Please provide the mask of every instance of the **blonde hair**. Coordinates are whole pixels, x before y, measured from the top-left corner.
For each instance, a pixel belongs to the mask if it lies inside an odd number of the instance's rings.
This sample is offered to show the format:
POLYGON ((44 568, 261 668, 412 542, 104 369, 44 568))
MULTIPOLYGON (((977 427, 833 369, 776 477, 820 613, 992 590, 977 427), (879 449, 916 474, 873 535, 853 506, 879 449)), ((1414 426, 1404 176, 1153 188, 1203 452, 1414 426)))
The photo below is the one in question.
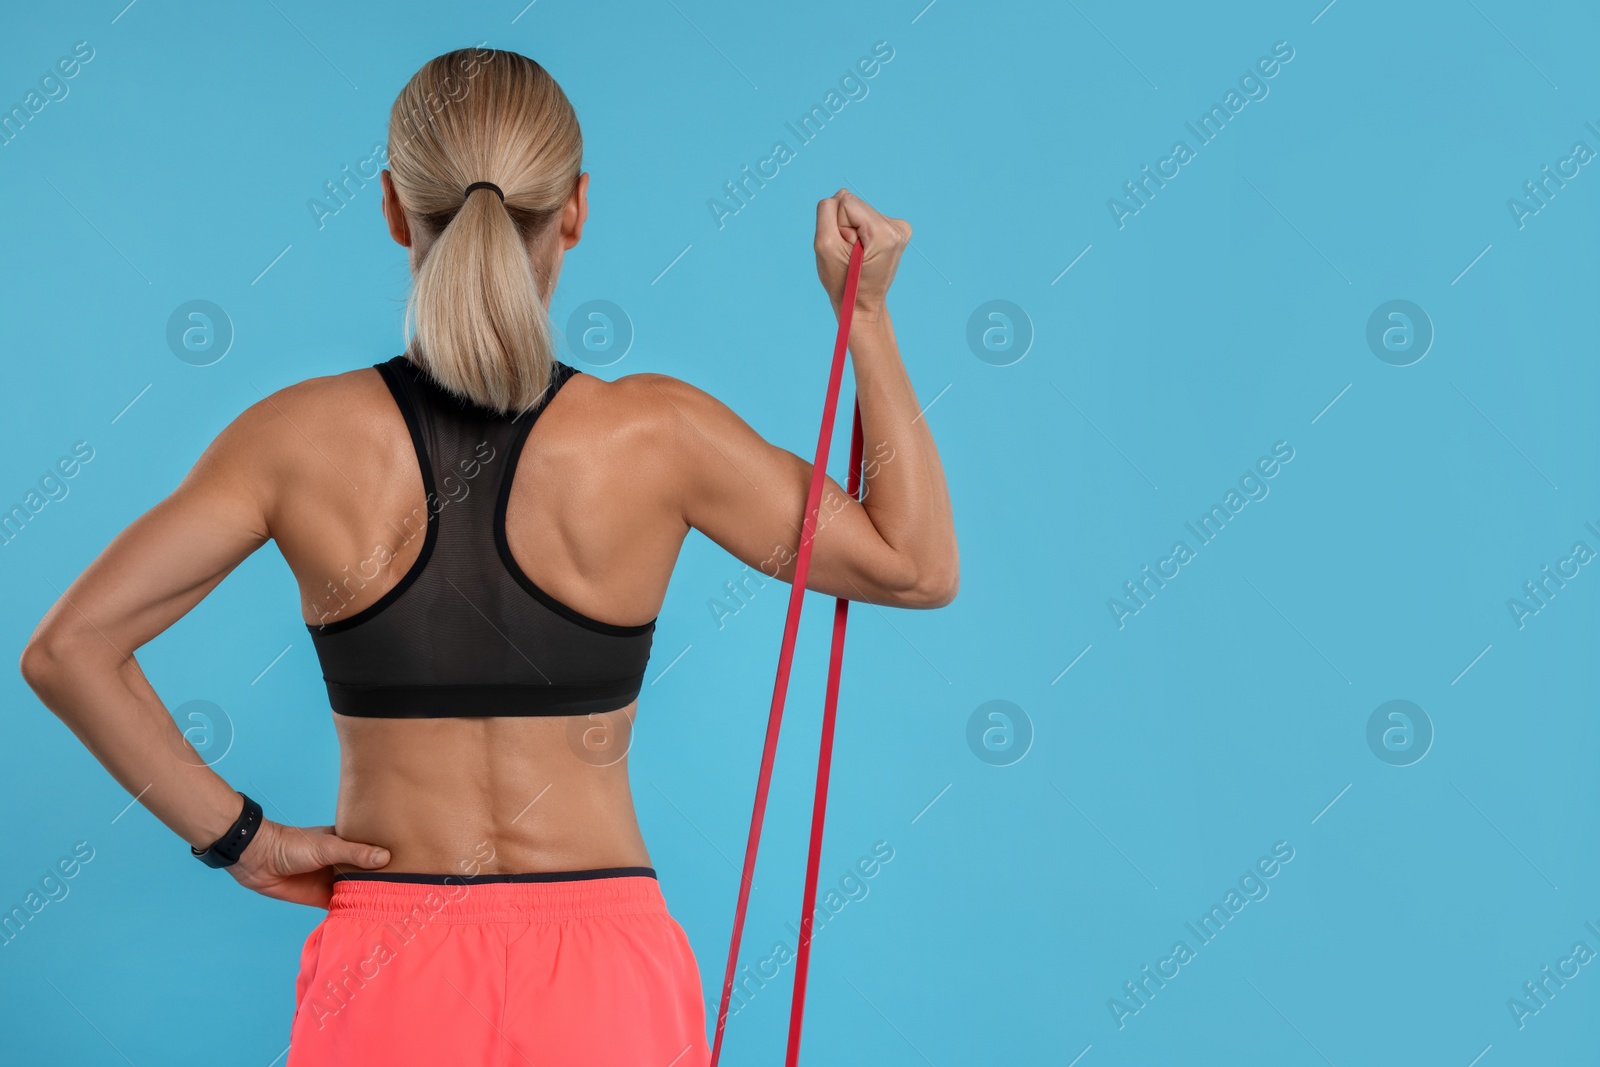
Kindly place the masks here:
POLYGON ((417 238, 425 240, 406 310, 406 353, 447 389, 497 411, 522 411, 539 400, 550 382, 555 357, 547 314, 549 262, 543 255, 530 262, 530 243, 542 248, 552 224, 572 194, 581 172, 582 135, 574 110, 558 84, 537 62, 514 52, 477 48, 454 51, 430 60, 408 82, 393 105, 389 126, 389 167, 395 191, 417 238), (489 189, 463 194, 473 182, 492 182, 504 191, 504 202, 489 189))

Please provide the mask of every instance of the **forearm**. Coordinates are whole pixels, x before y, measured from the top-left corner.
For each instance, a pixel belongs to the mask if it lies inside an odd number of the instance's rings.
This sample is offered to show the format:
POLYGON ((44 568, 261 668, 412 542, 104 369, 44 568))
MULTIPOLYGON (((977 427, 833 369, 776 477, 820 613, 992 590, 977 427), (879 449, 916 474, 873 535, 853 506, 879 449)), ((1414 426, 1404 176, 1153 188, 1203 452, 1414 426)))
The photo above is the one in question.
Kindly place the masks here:
POLYGON ((206 848, 228 830, 240 811, 239 795, 208 765, 188 742, 131 656, 118 660, 98 653, 80 654, 31 648, 24 660, 24 673, 43 703, 60 718, 113 777, 162 822, 196 848, 206 848))
POLYGON ((908 564, 910 572, 933 587, 952 585, 957 564, 957 551, 951 505, 945 475, 930 428, 901 358, 887 309, 869 312, 858 309, 852 321, 850 344, 863 429, 863 458, 868 476, 863 507, 884 542, 908 564))

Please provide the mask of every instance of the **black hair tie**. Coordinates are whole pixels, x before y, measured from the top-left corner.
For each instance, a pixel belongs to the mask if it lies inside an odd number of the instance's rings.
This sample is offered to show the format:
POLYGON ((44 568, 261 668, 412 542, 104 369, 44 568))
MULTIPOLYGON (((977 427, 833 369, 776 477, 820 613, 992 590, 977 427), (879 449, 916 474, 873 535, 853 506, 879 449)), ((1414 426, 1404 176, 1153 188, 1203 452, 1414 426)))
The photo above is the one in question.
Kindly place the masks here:
POLYGON ((466 187, 463 195, 465 200, 476 190, 482 188, 486 188, 495 192, 504 203, 505 199, 505 195, 502 189, 492 182, 482 181, 475 182, 466 187))

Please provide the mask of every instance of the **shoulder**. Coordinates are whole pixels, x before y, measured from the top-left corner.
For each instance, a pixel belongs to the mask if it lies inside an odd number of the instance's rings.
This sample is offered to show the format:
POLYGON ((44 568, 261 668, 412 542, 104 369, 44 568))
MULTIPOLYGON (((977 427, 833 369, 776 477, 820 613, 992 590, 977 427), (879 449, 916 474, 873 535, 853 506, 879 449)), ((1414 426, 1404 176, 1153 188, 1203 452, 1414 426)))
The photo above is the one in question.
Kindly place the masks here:
POLYGON ((381 377, 371 366, 305 380, 259 395, 217 434, 195 465, 191 477, 228 478, 256 491, 258 496, 271 497, 278 486, 298 481, 308 462, 329 462, 329 457, 361 450, 374 435, 386 432, 390 423, 403 421, 381 377))
POLYGON ((309 378, 280 388, 251 404, 236 421, 259 430, 280 432, 309 424, 312 428, 328 428, 381 413, 394 405, 386 384, 374 367, 364 367, 339 373, 309 378))
POLYGON ((228 439, 257 448, 283 444, 295 452, 309 444, 319 444, 367 431, 388 420, 389 414, 400 417, 385 383, 376 370, 368 367, 306 379, 264 394, 244 409, 219 435, 218 442, 228 439))
POLYGON ((594 399, 625 407, 632 413, 648 412, 676 400, 691 400, 696 394, 704 396, 703 391, 679 378, 656 372, 638 372, 609 380, 581 371, 569 379, 564 388, 570 390, 575 386, 590 393, 594 399))
POLYGON ((689 431, 702 422, 715 421, 724 406, 707 392, 679 378, 657 372, 640 372, 608 380, 586 373, 575 374, 563 387, 563 394, 571 393, 571 406, 590 430, 601 430, 610 435, 625 433, 661 440, 689 431))

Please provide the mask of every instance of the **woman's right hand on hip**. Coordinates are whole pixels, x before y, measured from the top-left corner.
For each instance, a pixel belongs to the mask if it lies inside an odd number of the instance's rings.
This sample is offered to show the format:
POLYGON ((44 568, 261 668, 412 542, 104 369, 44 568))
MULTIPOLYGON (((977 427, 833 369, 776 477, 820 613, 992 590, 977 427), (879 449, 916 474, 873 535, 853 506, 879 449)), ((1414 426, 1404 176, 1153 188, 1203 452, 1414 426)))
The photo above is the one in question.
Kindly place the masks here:
POLYGON ((381 868, 389 862, 389 852, 381 847, 349 841, 337 836, 332 826, 301 828, 264 820, 256 839, 245 848, 238 861, 227 869, 241 885, 272 898, 326 909, 331 899, 334 875, 340 870, 381 868))

